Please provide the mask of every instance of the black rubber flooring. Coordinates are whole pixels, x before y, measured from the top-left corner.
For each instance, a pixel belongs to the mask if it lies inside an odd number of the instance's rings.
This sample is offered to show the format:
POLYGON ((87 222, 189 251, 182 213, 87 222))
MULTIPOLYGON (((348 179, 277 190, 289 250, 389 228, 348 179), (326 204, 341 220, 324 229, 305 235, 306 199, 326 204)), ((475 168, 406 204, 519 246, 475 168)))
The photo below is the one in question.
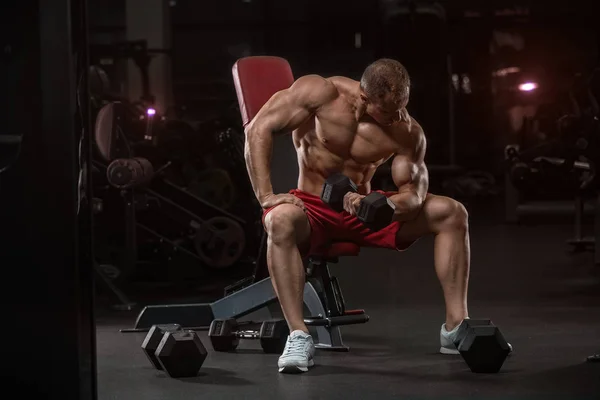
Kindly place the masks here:
POLYGON ((469 304, 471 318, 491 317, 514 347, 514 355, 507 360, 499 374, 485 375, 471 373, 460 356, 438 355, 440 327, 444 318, 443 298, 433 267, 432 238, 422 239, 406 252, 398 253, 376 249, 364 249, 359 257, 346 259, 331 268, 333 273, 338 276, 349 308, 365 308, 372 318, 368 324, 343 327, 344 342, 352 348, 348 354, 317 351, 315 368, 302 375, 282 375, 276 371, 277 356, 263 354, 257 342, 243 341, 237 353, 213 353, 204 331, 198 333, 210 352, 198 377, 183 379, 172 379, 151 367, 140 347, 145 334, 122 334, 118 329, 132 327, 136 314, 101 314, 97 328, 98 382, 99 399, 145 399, 424 399, 600 399, 600 364, 585 363, 586 356, 600 351, 600 267, 593 267, 591 253, 569 254, 565 241, 572 235, 572 225, 509 226, 496 223, 472 222, 471 229, 472 263, 469 304))

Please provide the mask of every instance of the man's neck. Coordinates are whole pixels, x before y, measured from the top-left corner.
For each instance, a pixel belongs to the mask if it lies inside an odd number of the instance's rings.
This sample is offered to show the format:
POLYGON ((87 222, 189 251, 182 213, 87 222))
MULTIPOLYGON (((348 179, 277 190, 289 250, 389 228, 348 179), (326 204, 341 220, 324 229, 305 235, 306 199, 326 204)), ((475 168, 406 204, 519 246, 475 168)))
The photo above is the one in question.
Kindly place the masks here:
POLYGON ((361 96, 362 92, 360 86, 360 82, 357 82, 354 89, 352 91, 352 100, 355 112, 356 119, 359 120, 363 117, 366 111, 367 106, 365 102, 361 96))

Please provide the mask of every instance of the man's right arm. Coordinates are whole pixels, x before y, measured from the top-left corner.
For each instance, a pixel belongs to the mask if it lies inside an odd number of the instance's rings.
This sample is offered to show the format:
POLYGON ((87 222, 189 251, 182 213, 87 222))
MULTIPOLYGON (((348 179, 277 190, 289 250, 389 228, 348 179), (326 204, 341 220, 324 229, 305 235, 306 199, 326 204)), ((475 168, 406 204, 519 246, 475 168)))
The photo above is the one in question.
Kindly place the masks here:
POLYGON ((334 99, 337 95, 337 90, 333 84, 320 76, 310 75, 300 78, 289 88, 276 93, 271 98, 261 109, 246 128, 245 158, 249 176, 256 196, 262 206, 265 199, 273 194, 270 165, 272 152, 273 135, 291 132, 296 129, 317 112, 320 107, 334 99))

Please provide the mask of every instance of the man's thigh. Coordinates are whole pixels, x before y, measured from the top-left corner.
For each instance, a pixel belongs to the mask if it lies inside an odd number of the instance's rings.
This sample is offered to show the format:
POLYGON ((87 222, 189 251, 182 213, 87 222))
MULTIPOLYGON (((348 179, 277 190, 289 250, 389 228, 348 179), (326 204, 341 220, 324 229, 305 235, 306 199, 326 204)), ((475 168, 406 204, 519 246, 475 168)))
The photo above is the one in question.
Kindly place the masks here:
MULTIPOLYGON (((379 231, 372 231, 364 226, 357 218, 348 216, 342 226, 346 230, 345 234, 353 241, 361 246, 368 247, 387 248, 399 250, 405 250, 421 237, 439 231, 440 227, 452 212, 452 210, 457 202, 447 197, 428 194, 421 210, 415 219, 405 222, 394 222, 383 229, 379 231)), ((386 193, 387 196, 395 193, 386 193)))

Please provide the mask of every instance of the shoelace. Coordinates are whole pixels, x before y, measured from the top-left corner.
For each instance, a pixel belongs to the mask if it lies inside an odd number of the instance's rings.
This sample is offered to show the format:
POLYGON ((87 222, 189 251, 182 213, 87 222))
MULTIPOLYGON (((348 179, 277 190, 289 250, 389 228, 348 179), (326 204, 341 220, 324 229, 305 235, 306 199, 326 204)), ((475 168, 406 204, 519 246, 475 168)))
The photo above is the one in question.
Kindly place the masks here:
POLYGON ((302 352, 304 350, 305 342, 304 338, 303 338, 299 336, 294 336, 296 337, 291 337, 288 341, 284 354, 287 355, 298 352, 302 352))

